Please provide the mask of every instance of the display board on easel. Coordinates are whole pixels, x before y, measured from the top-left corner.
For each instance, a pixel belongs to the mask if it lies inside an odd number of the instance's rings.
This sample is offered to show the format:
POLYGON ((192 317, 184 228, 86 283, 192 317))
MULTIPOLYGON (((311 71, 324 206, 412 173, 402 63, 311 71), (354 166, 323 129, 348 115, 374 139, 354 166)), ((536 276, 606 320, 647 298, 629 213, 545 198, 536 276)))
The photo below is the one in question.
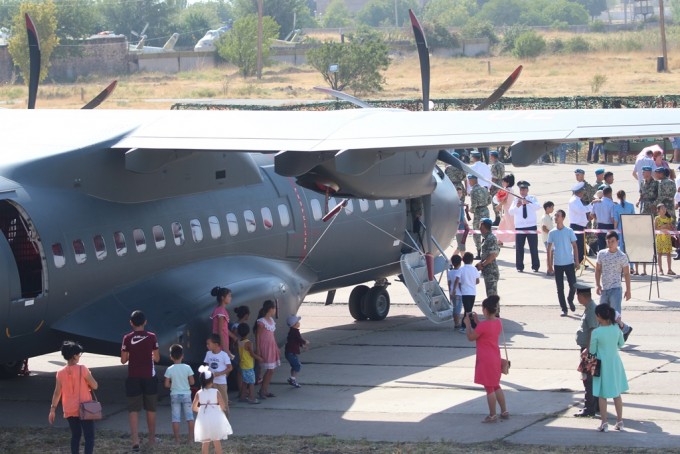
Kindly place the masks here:
POLYGON ((621 229, 624 241, 626 253, 631 263, 652 264, 652 269, 650 275, 650 290, 649 297, 651 298, 652 283, 656 274, 657 290, 659 296, 659 291, 656 254, 654 219, 652 215, 642 214, 623 214, 621 217, 621 229))

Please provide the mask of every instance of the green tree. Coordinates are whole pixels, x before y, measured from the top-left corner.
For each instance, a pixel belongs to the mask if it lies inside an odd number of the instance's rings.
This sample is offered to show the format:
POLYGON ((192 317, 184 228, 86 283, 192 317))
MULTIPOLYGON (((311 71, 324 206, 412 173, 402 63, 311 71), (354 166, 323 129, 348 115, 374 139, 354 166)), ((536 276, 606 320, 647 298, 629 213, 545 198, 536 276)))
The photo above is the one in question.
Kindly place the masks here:
POLYGON ((599 16, 600 14, 608 9, 607 0, 573 0, 575 1, 583 6, 590 15, 592 20, 599 16))
POLYGON ((589 16, 587 11, 582 5, 566 0, 553 0, 553 2, 545 8, 544 13, 550 24, 556 21, 565 22, 570 25, 584 25, 588 23, 589 16))
POLYGON ((78 39, 87 37, 101 30, 102 19, 96 7, 94 0, 71 0, 67 1, 61 1, 56 3, 57 11, 57 35, 61 40, 78 39))
POLYGON ((493 24, 487 20, 482 20, 475 16, 469 20, 461 30, 461 34, 463 38, 481 38, 485 37, 489 39, 489 43, 492 45, 498 44, 499 39, 495 32, 493 24))
POLYGON ((515 48, 516 42, 519 37, 525 33, 529 31, 529 29, 526 25, 522 24, 517 24, 508 28, 505 32, 503 36, 501 47, 501 53, 512 52, 515 48))
POLYGON ((476 0, 431 0, 425 4, 422 14, 422 20, 425 22, 437 23, 447 27, 459 27, 464 25, 477 11, 477 4, 476 0))
MULTIPOLYGON (((679 24, 680 24, 680 0, 668 0, 670 5, 670 8, 672 16, 674 23, 679 24)), ((2 25, 1 21, 0 25, 2 25)))
POLYGON ((346 27, 352 24, 353 21, 349 10, 344 0, 332 0, 322 18, 322 26, 328 28, 336 28, 346 27))
POLYGON ((8 29, 12 27, 13 22, 13 18, 18 14, 21 2, 21 0, 0 0, 0 27, 4 27, 8 29))
MULTIPOLYGON (((270 16, 280 25, 279 38, 285 38, 294 28, 313 27, 317 25, 312 16, 312 13, 306 0, 263 0, 263 16, 270 16)), ((256 0, 234 0, 234 18, 241 18, 251 14, 257 14, 257 5, 256 0)))
POLYGON ((140 33, 148 22, 149 25, 145 33, 147 35, 146 44, 150 46, 162 46, 169 37, 174 33, 178 15, 186 6, 186 0, 136 0, 132 2, 115 0, 102 0, 98 5, 106 28, 125 35, 132 39, 131 30, 140 33))
POLYGON ((29 57, 28 40, 26 31, 25 14, 28 13, 35 24, 40 42, 42 64, 39 78, 40 82, 45 79, 48 73, 50 65, 50 57, 59 42, 56 32, 57 28, 57 9, 53 0, 47 0, 41 3, 21 3, 18 14, 14 16, 12 29, 13 33, 9 41, 9 50, 15 65, 19 67, 21 74, 27 84, 30 66, 29 57))
POLYGON ((534 59, 544 52, 546 48, 546 43, 543 37, 542 37, 533 31, 526 31, 517 37, 513 51, 513 55, 521 59, 534 59))
POLYGON ((483 5, 477 16, 480 20, 487 20, 491 22, 495 25, 513 25, 519 23, 522 13, 526 12, 530 9, 527 4, 526 0, 490 0, 483 5))
MULTIPOLYGON (((254 14, 237 19, 230 30, 220 38, 216 45, 219 55, 226 60, 238 66, 241 74, 244 78, 255 74, 257 70, 257 48, 258 34, 257 32, 258 16, 254 14)), ((263 62, 266 62, 270 53, 270 47, 271 41, 277 37, 279 32, 279 26, 273 18, 266 16, 263 19, 263 37, 262 54, 263 62)))
POLYGON ((385 80, 381 72, 387 70, 390 63, 387 44, 380 34, 366 28, 361 28, 354 34, 349 35, 347 43, 325 42, 320 47, 310 50, 307 54, 308 62, 321 73, 324 79, 333 89, 341 91, 347 88, 351 89, 355 94, 372 92, 381 90, 385 80), (337 71, 331 72, 331 65, 337 65, 337 71))
POLYGON ((209 29, 216 29, 224 25, 232 22, 232 17, 231 4, 221 1, 201 2, 194 3, 183 10, 179 14, 175 28, 180 35, 177 45, 179 47, 194 46, 205 34, 209 29))
POLYGON ((381 26, 395 26, 395 19, 398 20, 397 26, 401 27, 404 23, 409 21, 408 9, 417 11, 418 5, 415 0, 370 0, 361 8, 357 14, 357 20, 363 24, 374 27, 381 26))

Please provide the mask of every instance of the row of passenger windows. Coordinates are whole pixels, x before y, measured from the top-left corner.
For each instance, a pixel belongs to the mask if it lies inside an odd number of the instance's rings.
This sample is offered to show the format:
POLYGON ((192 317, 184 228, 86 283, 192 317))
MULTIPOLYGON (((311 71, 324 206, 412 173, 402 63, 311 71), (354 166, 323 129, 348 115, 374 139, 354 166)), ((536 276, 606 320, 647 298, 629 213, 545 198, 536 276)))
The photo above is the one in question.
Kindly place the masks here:
MULTIPOLYGON (((142 254, 147 248, 147 239, 143 229, 137 228, 132 231, 132 242, 137 252, 142 254)), ((113 243, 116 255, 125 256, 128 250, 125 234, 119 230, 113 233, 113 243)), ((162 225, 156 225, 151 228, 152 240, 157 250, 162 250, 166 245, 166 235, 162 225)), ((173 222, 170 227, 171 233, 170 240, 177 246, 182 246, 186 240, 181 222, 173 222)), ((104 260, 108 254, 106 242, 102 235, 94 235, 93 242, 95 253, 97 260, 104 260)), ((72 244, 76 264, 86 263, 87 258, 85 244, 82 239, 75 239, 72 244)), ((192 219, 189 224, 193 243, 200 243, 205 236, 199 219, 192 219)), ((51 246, 55 267, 60 268, 66 264, 64 250, 61 243, 56 243, 51 246)), ((212 239, 219 239, 223 233, 218 216, 209 216, 208 221, 208 229, 212 239)), ((253 210, 244 210, 243 215, 246 231, 251 234, 256 231, 258 225, 253 210)), ((239 234, 239 226, 236 214, 228 212, 225 217, 228 232, 232 237, 239 234)), ((289 227, 291 220, 290 213, 286 204, 279 204, 277 208, 280 227, 289 227)), ((266 230, 273 229, 274 222, 271 210, 267 206, 260 209, 262 227, 266 230)), ((321 203, 318 199, 311 199, 312 217, 317 221, 321 220, 323 214, 321 203)), ((361 212, 369 211, 369 201, 360 199, 359 204, 361 212)), ((349 215, 353 212, 353 202, 349 200, 344 212, 349 215)), ((375 204, 377 210, 384 208, 384 201, 378 199, 375 204)), ((333 209, 338 203, 332 197, 329 201, 329 210, 333 209)), ((390 200, 391 207, 398 204, 398 200, 390 200)))

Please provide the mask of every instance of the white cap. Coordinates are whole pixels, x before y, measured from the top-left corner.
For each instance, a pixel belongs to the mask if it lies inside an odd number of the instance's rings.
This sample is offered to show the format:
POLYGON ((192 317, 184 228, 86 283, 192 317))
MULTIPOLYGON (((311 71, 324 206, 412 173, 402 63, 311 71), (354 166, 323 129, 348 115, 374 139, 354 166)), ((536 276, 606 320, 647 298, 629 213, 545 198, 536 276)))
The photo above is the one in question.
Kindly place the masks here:
POLYGON ((296 315, 289 315, 287 319, 287 324, 290 328, 291 327, 298 323, 301 319, 302 318, 296 315))
POLYGON ((571 191, 573 192, 577 192, 583 189, 585 185, 585 183, 583 182, 578 182, 572 186, 571 191))

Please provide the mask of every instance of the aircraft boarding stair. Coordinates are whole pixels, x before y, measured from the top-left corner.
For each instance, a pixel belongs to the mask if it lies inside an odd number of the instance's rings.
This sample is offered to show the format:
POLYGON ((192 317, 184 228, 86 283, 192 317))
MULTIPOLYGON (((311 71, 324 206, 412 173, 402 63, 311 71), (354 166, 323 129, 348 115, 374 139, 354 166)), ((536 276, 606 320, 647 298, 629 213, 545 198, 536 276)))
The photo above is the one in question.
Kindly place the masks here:
MULTIPOLYGON (((448 298, 446 291, 442 289, 439 282, 435 279, 429 281, 425 255, 419 250, 401 256, 400 262, 403 280, 411 295, 414 301, 428 319, 435 323, 442 323, 452 320, 453 316, 453 307, 448 298)), ((442 250, 439 248, 442 255, 438 256, 435 262, 435 269, 442 271, 447 269, 447 262, 442 250)))

